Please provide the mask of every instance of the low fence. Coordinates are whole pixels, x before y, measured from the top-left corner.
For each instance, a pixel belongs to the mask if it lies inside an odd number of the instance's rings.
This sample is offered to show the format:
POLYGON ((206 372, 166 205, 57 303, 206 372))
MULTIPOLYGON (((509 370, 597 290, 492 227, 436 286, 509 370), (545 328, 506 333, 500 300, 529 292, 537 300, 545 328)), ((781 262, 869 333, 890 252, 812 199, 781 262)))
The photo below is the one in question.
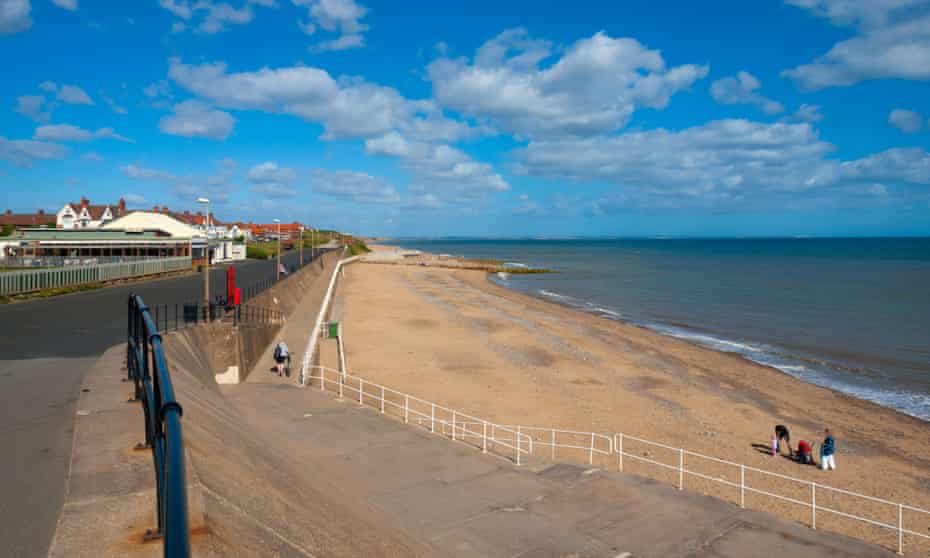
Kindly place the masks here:
POLYGON ((161 332, 178 331, 182 329, 211 321, 223 320, 232 321, 234 325, 281 325, 287 320, 283 311, 249 305, 227 306, 220 304, 212 304, 208 307, 200 304, 161 304, 148 308, 154 322, 161 332))
POLYGON ((157 530, 147 532, 146 539, 159 538, 163 540, 163 550, 166 557, 190 557, 187 491, 185 476, 185 455, 181 422, 182 408, 175 398, 170 373, 163 351, 161 335, 150 311, 139 296, 130 296, 128 303, 127 361, 128 377, 134 384, 134 400, 142 403, 145 426, 145 447, 152 450, 155 472, 157 519, 157 530))
POLYGON ((307 386, 317 383, 320 390, 335 393, 340 397, 355 400, 359 404, 377 409, 380 413, 401 419, 406 424, 414 424, 432 433, 473 446, 485 453, 496 455, 507 459, 520 466, 525 456, 533 454, 533 442, 531 437, 513 428, 496 424, 423 399, 322 366, 309 366, 306 378, 307 386))
POLYGON ((151 275, 187 270, 191 269, 192 261, 190 257, 175 257, 120 263, 112 263, 99 265, 44 269, 10 271, 0 273, 0 295, 12 295, 51 289, 151 275))
POLYGON ((496 445, 506 450, 505 456, 519 465, 524 456, 575 461, 648 477, 729 501, 741 507, 765 511, 809 525, 813 529, 827 529, 879 544, 903 554, 906 546, 919 552, 930 550, 930 511, 921 508, 870 496, 733 462, 621 433, 610 436, 600 433, 493 423, 392 389, 356 376, 320 366, 308 366, 307 383, 370 407, 453 440, 463 442, 489 453, 496 445))
POLYGON ((141 261, 158 260, 164 259, 169 256, 7 256, 0 260, 0 265, 5 267, 38 268, 91 266, 116 263, 129 263, 141 261))

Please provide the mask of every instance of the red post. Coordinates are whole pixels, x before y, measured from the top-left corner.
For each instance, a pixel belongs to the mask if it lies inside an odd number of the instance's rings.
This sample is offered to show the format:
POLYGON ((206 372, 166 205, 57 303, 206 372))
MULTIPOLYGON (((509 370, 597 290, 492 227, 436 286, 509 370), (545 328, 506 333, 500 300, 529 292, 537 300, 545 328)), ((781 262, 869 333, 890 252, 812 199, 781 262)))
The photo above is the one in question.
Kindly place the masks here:
POLYGON ((236 295, 235 276, 235 270, 232 266, 228 267, 226 272, 227 292, 227 301, 233 301, 236 295))

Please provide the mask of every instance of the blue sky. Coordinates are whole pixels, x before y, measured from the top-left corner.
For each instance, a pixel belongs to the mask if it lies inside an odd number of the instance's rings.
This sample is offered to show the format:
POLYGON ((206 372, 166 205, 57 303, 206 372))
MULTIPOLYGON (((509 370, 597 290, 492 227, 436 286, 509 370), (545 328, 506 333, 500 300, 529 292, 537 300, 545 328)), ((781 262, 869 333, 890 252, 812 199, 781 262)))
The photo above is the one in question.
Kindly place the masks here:
POLYGON ((198 195, 213 198, 220 218, 266 221, 277 218, 375 235, 682 235, 693 236, 850 235, 930 235, 930 0, 790 0, 783 2, 525 2, 392 2, 368 0, 156 0, 118 3, 87 0, 0 0, 0 50, 5 71, 0 104, 0 210, 53 210, 84 195, 97 203, 125 196, 131 206, 195 210, 198 195))

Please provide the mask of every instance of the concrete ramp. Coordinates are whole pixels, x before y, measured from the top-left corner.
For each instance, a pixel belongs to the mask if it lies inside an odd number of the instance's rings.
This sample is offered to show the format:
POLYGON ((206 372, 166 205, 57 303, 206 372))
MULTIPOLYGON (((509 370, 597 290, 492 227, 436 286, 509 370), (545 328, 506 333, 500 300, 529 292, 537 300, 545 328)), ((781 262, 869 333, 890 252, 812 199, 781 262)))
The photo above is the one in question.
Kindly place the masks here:
MULTIPOLYGON (((184 410, 183 421, 193 553, 197 556, 373 556, 404 557, 432 555, 430 551, 395 525, 394 521, 331 482, 324 471, 311 464, 300 463, 247 423, 202 369, 202 360, 184 335, 171 334, 166 345, 175 390, 184 410)), ((86 376, 80 400, 66 499, 49 555, 55 557, 162 556, 161 542, 144 540, 146 531, 156 526, 154 470, 150 451, 133 449, 144 438, 142 411, 138 403, 127 403, 132 384, 120 380, 124 346, 112 347, 86 376)), ((259 414, 274 415, 283 412, 272 396, 259 414)), ((297 391, 292 388, 269 386, 276 390, 297 391)))

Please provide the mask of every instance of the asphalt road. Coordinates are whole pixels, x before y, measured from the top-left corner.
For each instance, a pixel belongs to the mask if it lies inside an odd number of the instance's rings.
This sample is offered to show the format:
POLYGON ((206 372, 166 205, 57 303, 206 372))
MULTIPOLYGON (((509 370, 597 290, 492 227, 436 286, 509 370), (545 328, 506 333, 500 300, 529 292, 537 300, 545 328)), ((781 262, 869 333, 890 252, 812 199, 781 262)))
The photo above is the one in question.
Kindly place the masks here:
MULTIPOLYGON (((121 285, 71 295, 4 305, 0 305, 0 453, 0 547, 0 555, 26 558, 46 556, 64 497, 65 479, 70 458, 76 403, 84 374, 107 348, 125 341, 127 302, 130 293, 140 294, 148 305, 199 302, 203 297, 203 275, 193 275, 121 285)), ((248 261, 236 265, 238 286, 246 286, 275 274, 275 261, 248 261)), ((211 293, 225 293, 225 269, 219 268, 211 272, 211 293)), ((287 266, 297 262, 298 252, 289 252, 281 258, 287 266)), ((305 262, 311 255, 305 250, 305 262)))

